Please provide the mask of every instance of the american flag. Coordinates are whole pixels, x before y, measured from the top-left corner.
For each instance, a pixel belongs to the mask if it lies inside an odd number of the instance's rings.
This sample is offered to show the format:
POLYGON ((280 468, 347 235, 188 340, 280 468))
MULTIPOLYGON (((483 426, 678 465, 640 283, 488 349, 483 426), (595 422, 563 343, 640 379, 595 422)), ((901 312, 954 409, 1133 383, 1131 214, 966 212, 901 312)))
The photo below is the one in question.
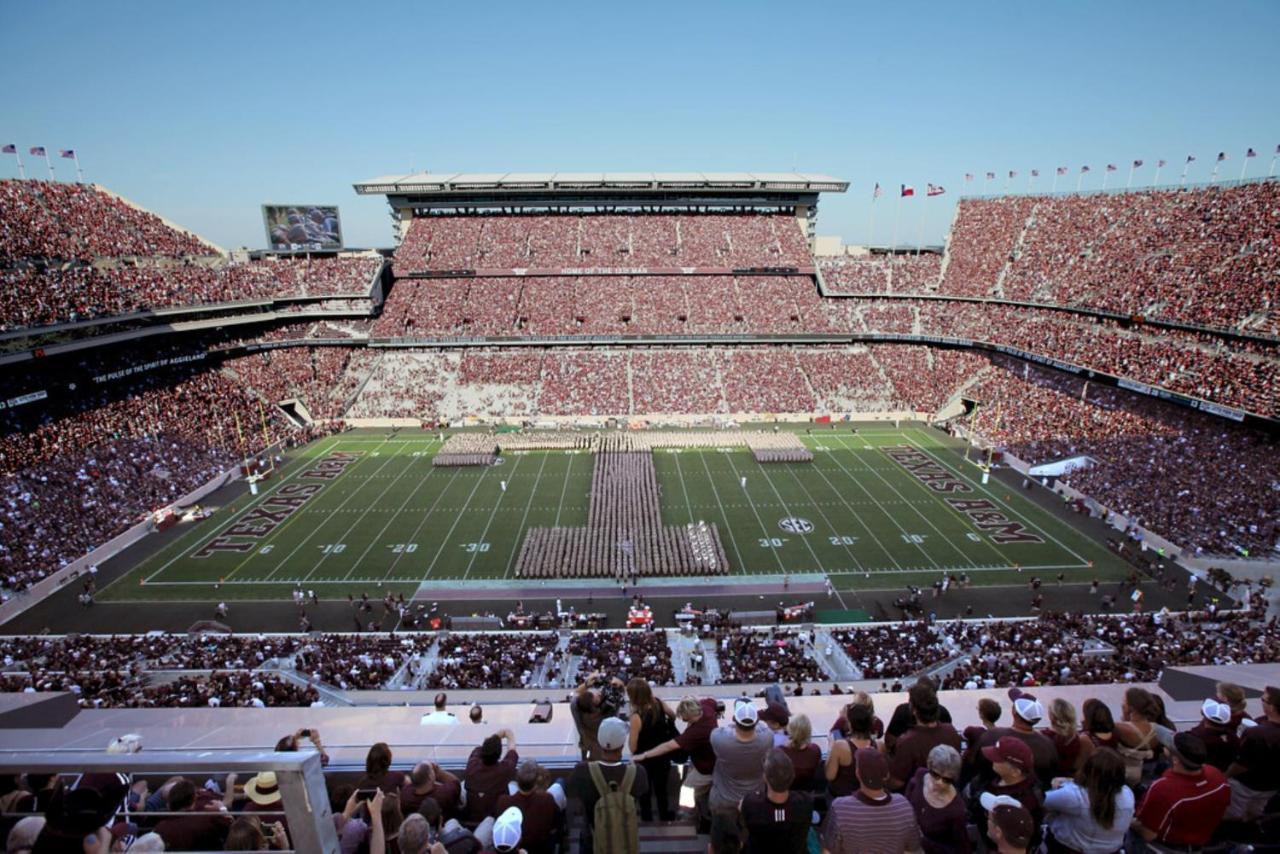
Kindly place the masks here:
POLYGON ((1133 162, 1133 167, 1136 168, 1142 167, 1144 162, 1142 159, 1135 159, 1133 162))
POLYGON ((1228 155, 1224 152, 1220 152, 1217 157, 1217 162, 1222 162, 1228 160, 1228 155))
POLYGON ((66 150, 60 150, 59 157, 67 159, 76 159, 76 152, 70 148, 66 150))
POLYGON ((1196 157, 1193 155, 1188 155, 1186 159, 1186 163, 1188 164, 1195 161, 1196 157))
POLYGON ((1117 171, 1117 167, 1113 164, 1107 164, 1106 171, 1111 172, 1117 171))
POLYGON ((996 176, 994 172, 987 172, 986 175, 986 179, 989 180, 994 180, 996 176))
POLYGON ((965 173, 964 179, 966 182, 970 182, 974 180, 974 175, 971 173, 965 173))
POLYGON ((876 182, 873 192, 873 201, 881 196, 883 192, 880 185, 876 182))
POLYGON ((1091 171, 1091 168, 1087 165, 1085 165, 1081 167, 1081 172, 1082 174, 1087 173, 1091 171))
POLYGON ((1 150, 0 148, 0 153, 17 154, 17 149, 16 144, 5 144, 1 150))
POLYGON ((1245 156, 1249 158, 1257 157, 1255 150, 1249 147, 1245 156))
POLYGON ((1031 177, 1039 177, 1039 173, 1038 169, 1033 169, 1030 171, 1031 177))
POLYGON ((46 156, 46 151, 45 147, 41 146, 34 146, 29 149, 29 153, 34 156, 46 156))
POLYGON ((1068 172, 1068 167, 1057 167, 1056 172, 1057 175, 1062 176, 1066 175, 1068 172))
POLYGON ((1008 177, 1011 179, 1015 178, 1017 176, 1017 172, 1011 169, 1008 173, 1008 177))
POLYGON ((1167 165, 1167 161, 1163 159, 1158 160, 1157 168, 1163 168, 1167 165))

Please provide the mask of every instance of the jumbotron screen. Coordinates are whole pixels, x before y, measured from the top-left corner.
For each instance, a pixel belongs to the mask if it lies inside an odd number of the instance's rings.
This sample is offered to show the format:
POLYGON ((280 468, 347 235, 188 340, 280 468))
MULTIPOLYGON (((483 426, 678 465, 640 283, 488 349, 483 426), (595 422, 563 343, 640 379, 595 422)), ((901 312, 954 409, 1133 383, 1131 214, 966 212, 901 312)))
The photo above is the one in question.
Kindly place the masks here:
POLYGON ((269 249, 274 252, 337 250, 343 248, 339 211, 336 205, 268 205, 263 205, 263 213, 269 249))

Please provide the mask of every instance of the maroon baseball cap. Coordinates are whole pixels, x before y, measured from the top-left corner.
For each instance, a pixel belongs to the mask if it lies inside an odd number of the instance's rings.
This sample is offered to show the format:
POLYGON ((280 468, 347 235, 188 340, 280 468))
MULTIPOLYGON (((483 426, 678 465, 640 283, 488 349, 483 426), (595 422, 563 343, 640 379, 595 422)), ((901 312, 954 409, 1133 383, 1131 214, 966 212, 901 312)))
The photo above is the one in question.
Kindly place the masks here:
POLYGON ((767 705, 765 709, 759 713, 759 720, 769 723, 771 722, 783 727, 787 726, 790 716, 786 707, 779 703, 771 701, 767 705))
POLYGON ((1022 740, 1012 736, 1006 736, 1000 738, 996 743, 982 748, 983 755, 991 762, 1002 761, 1016 766, 1025 771, 1030 771, 1034 766, 1034 758, 1030 747, 1022 740))
POLYGON ((883 789, 889 777, 889 765, 884 755, 877 750, 869 748, 860 748, 855 752, 856 768, 856 774, 864 788, 875 789, 883 789))

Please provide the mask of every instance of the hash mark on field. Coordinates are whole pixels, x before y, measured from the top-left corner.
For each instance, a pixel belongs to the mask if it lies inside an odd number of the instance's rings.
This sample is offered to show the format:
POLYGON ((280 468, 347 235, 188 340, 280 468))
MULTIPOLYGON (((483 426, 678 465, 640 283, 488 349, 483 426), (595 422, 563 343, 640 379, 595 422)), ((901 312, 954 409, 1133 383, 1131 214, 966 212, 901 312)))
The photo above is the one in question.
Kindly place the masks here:
MULTIPOLYGON (((792 517, 794 515, 773 482, 764 465, 757 461, 756 465, 774 493, 781 503, 782 508, 787 517, 792 517)), ((825 573, 826 568, 814 549, 808 537, 804 536, 801 540, 815 561, 817 568, 825 573)))

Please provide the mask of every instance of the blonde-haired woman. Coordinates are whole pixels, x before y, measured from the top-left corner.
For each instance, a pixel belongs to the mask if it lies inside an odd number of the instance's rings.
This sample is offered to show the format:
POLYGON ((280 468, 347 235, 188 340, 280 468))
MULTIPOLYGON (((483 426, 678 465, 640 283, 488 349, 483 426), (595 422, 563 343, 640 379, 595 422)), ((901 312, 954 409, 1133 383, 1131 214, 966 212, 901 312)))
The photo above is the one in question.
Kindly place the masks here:
POLYGON ((812 732, 811 723, 807 715, 799 714, 791 717, 786 727, 787 743, 780 748, 791 759, 795 774, 792 788, 804 791, 814 790, 818 782, 818 770, 822 762, 821 750, 818 745, 812 742, 812 732))

